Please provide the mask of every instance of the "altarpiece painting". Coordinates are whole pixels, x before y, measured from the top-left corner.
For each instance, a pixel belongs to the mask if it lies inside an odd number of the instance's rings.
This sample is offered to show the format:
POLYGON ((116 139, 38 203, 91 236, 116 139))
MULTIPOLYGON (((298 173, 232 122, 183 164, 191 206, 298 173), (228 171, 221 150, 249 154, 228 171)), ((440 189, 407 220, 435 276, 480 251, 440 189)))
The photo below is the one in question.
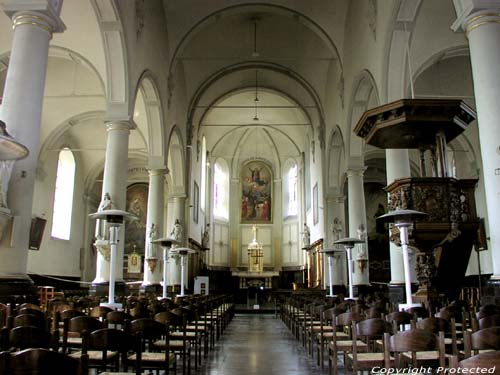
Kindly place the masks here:
POLYGON ((243 166, 241 172, 241 213, 240 217, 242 223, 272 223, 272 184, 273 182, 271 169, 267 164, 261 161, 251 161, 243 166))

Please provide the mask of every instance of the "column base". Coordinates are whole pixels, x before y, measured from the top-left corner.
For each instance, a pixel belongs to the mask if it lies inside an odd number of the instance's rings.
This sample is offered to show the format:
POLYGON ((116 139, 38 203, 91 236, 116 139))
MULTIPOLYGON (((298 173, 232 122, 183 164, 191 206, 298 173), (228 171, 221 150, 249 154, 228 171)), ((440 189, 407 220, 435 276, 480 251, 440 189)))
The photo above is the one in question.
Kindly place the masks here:
POLYGON ((405 284, 398 284, 394 283, 393 285, 392 283, 388 285, 388 290, 389 300, 391 303, 395 303, 397 304, 406 302, 405 284))
POLYGON ((37 290, 31 278, 28 277, 24 279, 0 278, 0 303, 20 303, 29 302, 38 304, 38 299, 37 290))
POLYGON ((366 295, 371 293, 373 289, 371 285, 363 284, 365 285, 353 285, 353 292, 355 297, 359 297, 361 295, 366 295))
POLYGON ((500 305, 500 279, 491 277, 482 288, 481 305, 492 304, 496 305, 500 305))
MULTIPOLYGON (((105 282, 107 283, 92 284, 89 289, 89 295, 94 296, 108 296, 109 288, 109 282, 105 282)), ((126 286, 125 282, 121 281, 122 282, 116 282, 115 285, 115 296, 124 296, 126 293, 126 286)))

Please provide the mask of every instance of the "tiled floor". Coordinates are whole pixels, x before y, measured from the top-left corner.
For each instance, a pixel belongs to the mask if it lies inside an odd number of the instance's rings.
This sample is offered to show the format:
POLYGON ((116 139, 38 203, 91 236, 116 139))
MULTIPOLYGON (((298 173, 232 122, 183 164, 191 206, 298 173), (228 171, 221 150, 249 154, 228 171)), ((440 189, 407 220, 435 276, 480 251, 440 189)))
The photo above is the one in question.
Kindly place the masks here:
POLYGON ((290 332, 282 321, 271 314, 237 314, 231 322, 214 349, 210 353, 208 358, 204 360, 201 368, 196 374, 213 375, 310 375, 321 374, 320 369, 310 357, 306 351, 290 332))

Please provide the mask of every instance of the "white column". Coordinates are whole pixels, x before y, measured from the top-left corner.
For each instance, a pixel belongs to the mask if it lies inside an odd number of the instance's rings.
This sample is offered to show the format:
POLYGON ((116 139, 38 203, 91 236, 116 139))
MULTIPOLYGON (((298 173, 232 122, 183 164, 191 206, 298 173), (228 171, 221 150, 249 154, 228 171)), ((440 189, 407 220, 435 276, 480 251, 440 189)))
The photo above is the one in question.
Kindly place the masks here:
MULTIPOLYGON (((363 180, 363 176, 365 168, 352 168, 347 170, 348 182, 348 198, 349 220, 349 236, 351 237, 358 238, 358 228, 363 225, 366 231, 367 226, 366 221, 366 211, 363 180)), ((369 285, 369 268, 368 263, 362 273, 356 262, 359 256, 364 256, 360 253, 362 244, 357 244, 352 250, 352 258, 354 263, 353 270, 353 285, 369 285)), ((365 243, 365 259, 368 259, 368 250, 367 243, 365 243)))
MULTIPOLYGON (((411 175, 408 150, 406 149, 386 149, 386 163, 387 183, 388 185, 398 179, 410 177, 411 175)), ((405 278, 403 256, 402 248, 390 241, 390 265, 391 277, 390 284, 401 285, 405 284, 405 278)), ((415 273, 413 268, 412 273, 413 275, 415 273)))
POLYGON ((468 37, 474 85, 474 89, 483 169, 484 183, 488 213, 488 221, 490 242, 493 264, 493 273, 492 280, 500 281, 500 224, 500 107, 497 102, 500 94, 500 75, 498 69, 500 65, 500 4, 489 1, 476 1, 472 3, 463 0, 455 2, 458 18, 453 27, 456 31, 460 27, 465 30, 468 37))
POLYGON ((159 285, 162 278, 160 263, 162 256, 162 250, 159 244, 150 244, 151 239, 156 239, 163 237, 165 237, 159 233, 162 227, 163 211, 163 182, 165 170, 163 169, 149 169, 149 186, 147 212, 147 228, 145 248, 144 277, 142 285, 144 286, 153 285, 159 285), (156 266, 152 272, 147 261, 148 258, 156 258, 156 266), (149 235, 153 224, 154 226, 154 238, 149 235))
MULTIPOLYGON (((326 198, 328 214, 328 222, 330 226, 326 237, 329 241, 327 248, 335 248, 333 242, 337 240, 345 237, 345 196, 341 195, 335 195, 326 198)), ((333 272, 332 279, 333 285, 343 285, 347 286, 346 259, 341 253, 337 253, 332 257, 333 267, 333 272)), ((342 246, 338 247, 340 251, 344 250, 342 246)))
POLYGON ((47 3, 47 9, 38 11, 17 11, 22 9, 26 10, 26 6, 13 1, 2 1, 1 8, 12 18, 14 31, 9 64, 7 72, 0 117, 6 124, 8 132, 18 141, 29 148, 29 155, 25 159, 15 162, 12 172, 8 192, 8 204, 15 219, 17 231, 13 234, 12 242, 5 239, 0 246, 0 279, 19 279, 30 280, 27 276, 27 262, 30 228, 32 216, 32 206, 37 160, 39 154, 41 118, 49 44, 53 32, 60 32, 64 31, 64 25, 59 17, 59 12, 52 9, 51 5, 47 3))
MULTIPOLYGON (((126 194, 128 167, 128 145, 131 126, 129 121, 125 120, 123 121, 114 121, 106 124, 107 130, 107 140, 102 193, 102 198, 108 192, 115 209, 126 210, 126 194)), ((96 276, 92 284, 100 284, 109 282, 109 261, 99 252, 97 256, 96 276)), ((127 223, 125 222, 123 230, 120 230, 118 235, 119 241, 117 246, 116 263, 116 281, 123 281, 124 234, 126 230, 127 223)))
MULTIPOLYGON (((178 219, 183 229, 183 237, 178 247, 184 246, 186 237, 185 214, 185 210, 186 196, 176 196, 168 198, 168 214, 166 230, 166 236, 170 236, 176 220, 178 219)), ((170 257, 168 264, 168 285, 180 285, 181 279, 181 262, 180 257, 176 255, 173 259, 170 257)))

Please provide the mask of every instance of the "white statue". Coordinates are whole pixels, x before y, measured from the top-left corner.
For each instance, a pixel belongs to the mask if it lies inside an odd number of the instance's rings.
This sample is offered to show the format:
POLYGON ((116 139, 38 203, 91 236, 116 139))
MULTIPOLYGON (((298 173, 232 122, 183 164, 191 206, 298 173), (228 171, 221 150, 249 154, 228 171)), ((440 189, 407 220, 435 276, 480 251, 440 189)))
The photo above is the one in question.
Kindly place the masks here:
POLYGON ((157 232, 156 227, 154 223, 152 223, 148 233, 149 241, 150 242, 151 242, 156 238, 157 232))
POLYGON ((342 237, 343 232, 343 228, 342 221, 336 217, 335 217, 333 221, 331 229, 332 233, 333 242, 334 242, 341 239, 342 237))
POLYGON ((209 247, 209 236, 210 236, 209 232, 210 228, 210 223, 206 224, 206 227, 203 233, 201 243, 201 248, 204 249, 208 249, 209 247))
POLYGON ((304 225, 304 226, 302 234, 303 234, 302 240, 303 244, 303 247, 306 248, 310 246, 310 232, 309 228, 305 222, 304 225))
POLYGON ((114 205, 112 201, 108 192, 106 192, 99 205, 98 211, 108 210, 112 209, 114 205))
POLYGON ((180 242, 182 241, 183 229, 181 224, 180 223, 179 219, 176 219, 172 230, 170 234, 170 238, 171 237, 177 241, 180 242))
POLYGON ((0 163, 0 208, 8 209, 7 198, 8 189, 12 171, 14 163, 14 160, 2 160, 0 163))

